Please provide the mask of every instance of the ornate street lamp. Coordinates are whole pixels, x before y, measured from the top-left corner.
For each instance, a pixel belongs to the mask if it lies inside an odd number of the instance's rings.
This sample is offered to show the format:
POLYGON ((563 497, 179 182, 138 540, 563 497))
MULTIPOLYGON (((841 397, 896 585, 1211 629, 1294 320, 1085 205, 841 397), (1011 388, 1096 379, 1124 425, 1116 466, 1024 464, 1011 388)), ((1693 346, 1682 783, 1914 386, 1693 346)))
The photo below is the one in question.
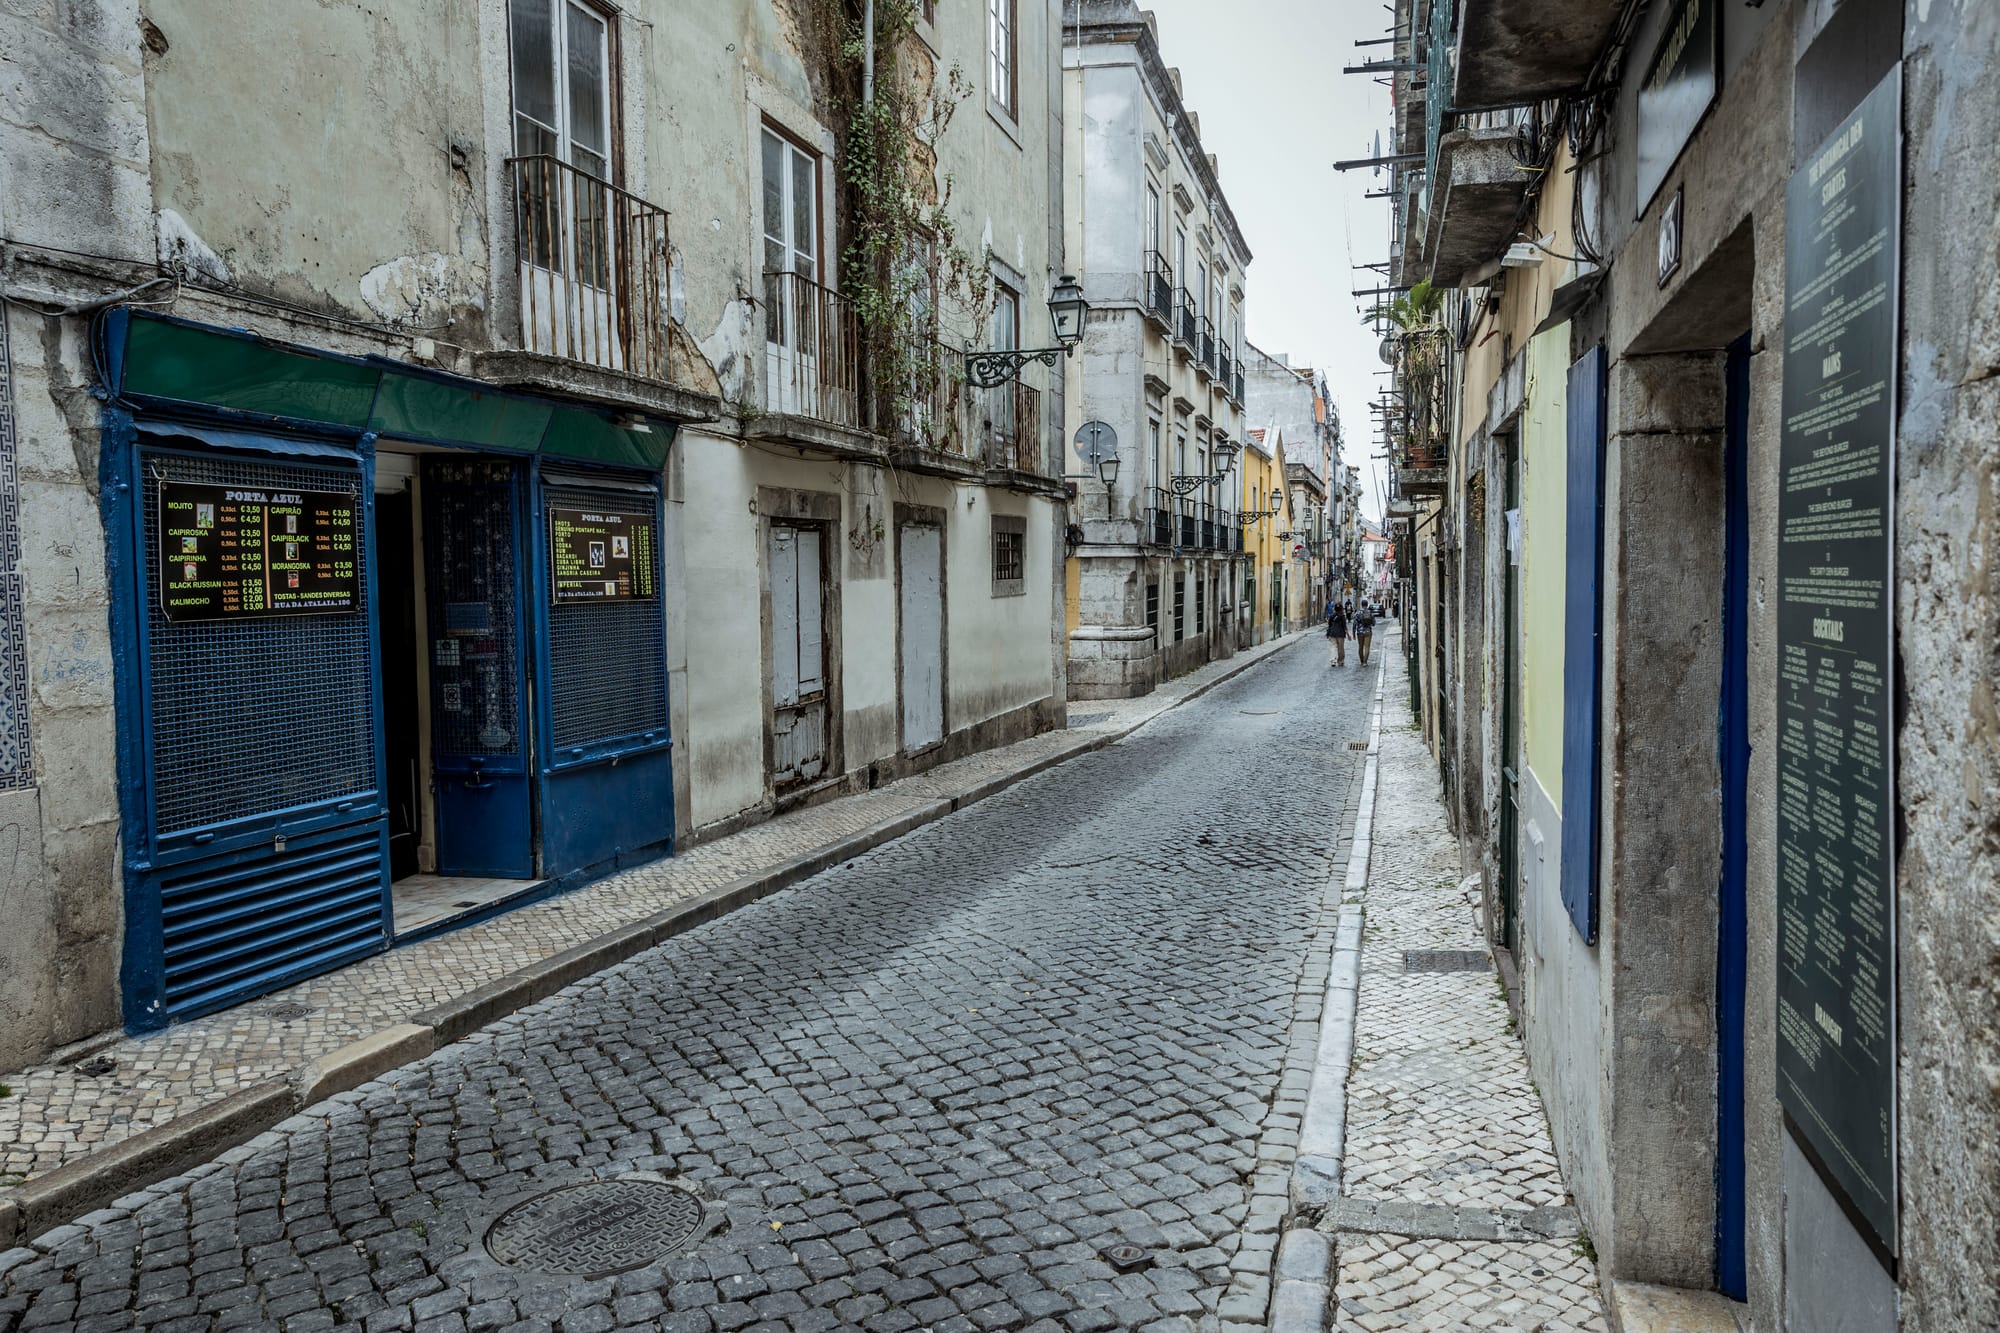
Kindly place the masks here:
POLYGON ((1013 349, 966 353, 967 381, 976 388, 993 388, 1018 378, 1023 369, 1032 362, 1055 367, 1058 355, 1068 357, 1080 341, 1088 304, 1073 275, 1064 274, 1048 300, 1058 347, 1038 349, 1013 349))

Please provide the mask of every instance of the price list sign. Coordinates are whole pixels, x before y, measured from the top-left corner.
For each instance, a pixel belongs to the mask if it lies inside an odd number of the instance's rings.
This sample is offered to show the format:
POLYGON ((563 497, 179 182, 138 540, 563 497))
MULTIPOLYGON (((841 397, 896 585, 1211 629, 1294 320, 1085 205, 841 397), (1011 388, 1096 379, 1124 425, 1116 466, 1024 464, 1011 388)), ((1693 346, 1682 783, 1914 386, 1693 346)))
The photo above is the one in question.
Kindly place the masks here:
POLYGON ((557 603, 651 600, 656 594, 655 523, 653 514, 551 507, 548 511, 552 600, 557 603))
POLYGON ((269 615, 347 612, 359 609, 358 502, 355 494, 193 484, 161 481, 154 556, 159 573, 162 614, 170 624, 269 615))
POLYGON ((1895 1251, 1895 1137, 1892 623, 1893 455, 1900 173, 1900 78, 1893 73, 1791 177, 1786 201, 1786 299, 1780 495, 1777 721, 1778 1095, 1796 1132, 1888 1252, 1895 1251))

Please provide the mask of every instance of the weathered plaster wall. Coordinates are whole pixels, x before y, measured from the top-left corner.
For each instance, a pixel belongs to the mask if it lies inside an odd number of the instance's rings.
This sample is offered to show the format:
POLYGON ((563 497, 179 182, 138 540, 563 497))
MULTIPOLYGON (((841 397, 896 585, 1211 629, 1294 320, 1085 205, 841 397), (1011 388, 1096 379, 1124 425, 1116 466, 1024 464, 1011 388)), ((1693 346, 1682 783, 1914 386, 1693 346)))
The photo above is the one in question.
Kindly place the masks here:
POLYGON ((508 144, 487 142, 479 70, 479 6, 468 0, 338 0, 307 6, 245 7, 186 0, 147 0, 146 105, 151 124, 151 169, 163 251, 178 237, 221 268, 208 275, 310 307, 360 318, 433 327, 441 340, 479 341, 487 292, 485 153, 507 156, 508 144))
POLYGON ((1910 0, 1906 7, 1903 359, 1897 469, 1897 622, 1901 715, 1897 769, 1901 839, 1898 871, 1904 1318, 1912 1329, 2000 1326, 2000 1206, 1992 1183, 2000 1179, 2000 836, 2000 445, 2000 175, 1994 168, 1994 145, 2000 141, 2000 7, 1971 0, 1910 0))

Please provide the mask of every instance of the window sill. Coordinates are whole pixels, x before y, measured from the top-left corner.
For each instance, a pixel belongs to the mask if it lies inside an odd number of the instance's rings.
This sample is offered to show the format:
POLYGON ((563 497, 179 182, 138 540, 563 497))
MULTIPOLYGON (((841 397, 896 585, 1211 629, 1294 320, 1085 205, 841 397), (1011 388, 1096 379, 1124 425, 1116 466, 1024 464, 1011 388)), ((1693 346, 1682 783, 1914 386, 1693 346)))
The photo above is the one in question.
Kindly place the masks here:
POLYGON ((1018 149, 1025 150, 1021 129, 1017 119, 1001 104, 989 97, 986 108, 989 119, 999 126, 1018 149))
POLYGON ((996 599, 1010 597, 1025 597, 1025 580, 1017 580, 997 581, 993 584, 992 597, 996 599))

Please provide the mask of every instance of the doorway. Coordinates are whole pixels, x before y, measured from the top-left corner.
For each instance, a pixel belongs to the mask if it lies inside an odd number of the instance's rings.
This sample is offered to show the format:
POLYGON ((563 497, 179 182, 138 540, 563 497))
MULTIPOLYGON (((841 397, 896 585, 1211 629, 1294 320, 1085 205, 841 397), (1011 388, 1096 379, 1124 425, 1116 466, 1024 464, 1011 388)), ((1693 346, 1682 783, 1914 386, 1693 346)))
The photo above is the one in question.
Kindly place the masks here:
POLYGON ((523 646, 521 468, 513 460, 442 454, 386 455, 378 472, 377 533, 380 566, 384 745, 390 791, 391 893, 395 938, 402 941, 452 926, 538 888, 526 701, 527 673, 523 646))
POLYGON ((1503 636, 1500 735, 1501 775, 1498 844, 1500 941, 1510 952, 1518 949, 1518 906, 1520 894, 1520 773, 1523 767, 1520 734, 1520 702, 1522 646, 1522 621, 1520 597, 1520 562, 1523 550, 1519 437, 1509 433, 1499 441, 1503 491, 1502 632, 1503 636))
POLYGON ((942 529, 934 525, 904 524, 900 532, 900 646, 902 685, 903 750, 911 755, 942 742, 944 731, 943 686, 943 572, 942 529))
POLYGON ((768 562, 771 598, 773 739, 772 778, 774 787, 784 789, 817 780, 827 769, 828 707, 823 578, 826 529, 816 524, 774 523, 769 530, 768 562))
POLYGON ((1741 1301, 1747 1294, 1744 1143, 1745 1017, 1747 953, 1747 796, 1750 749, 1747 715, 1748 543, 1747 448, 1750 342, 1747 334, 1727 349, 1723 488, 1725 503, 1722 667, 1718 733, 1722 797, 1722 870, 1719 888, 1717 979, 1717 1093, 1716 1238, 1718 1289, 1741 1301))

